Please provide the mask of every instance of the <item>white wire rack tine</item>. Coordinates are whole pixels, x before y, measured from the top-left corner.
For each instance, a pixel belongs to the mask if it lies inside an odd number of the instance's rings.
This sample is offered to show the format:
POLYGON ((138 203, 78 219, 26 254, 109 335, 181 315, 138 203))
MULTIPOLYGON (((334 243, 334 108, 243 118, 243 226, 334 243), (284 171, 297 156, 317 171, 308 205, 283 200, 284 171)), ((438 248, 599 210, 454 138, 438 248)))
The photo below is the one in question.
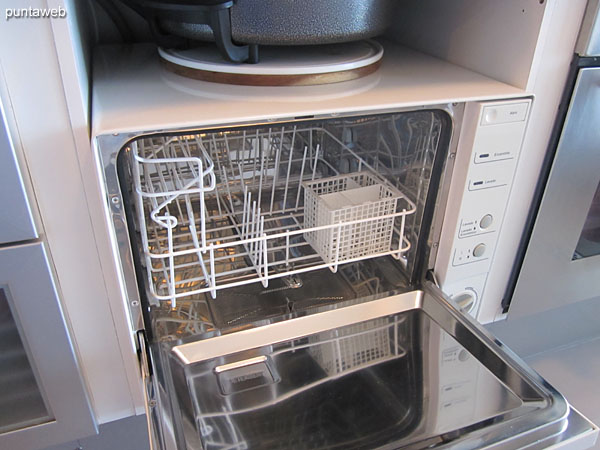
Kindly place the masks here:
POLYGON ((244 191, 245 185, 244 179, 243 164, 239 162, 238 163, 238 170, 240 174, 240 180, 239 178, 240 186, 240 190, 243 191, 244 191))
POLYGON ((405 226, 406 216, 406 209, 403 209, 403 213, 401 217, 401 223, 399 241, 398 258, 400 258, 403 251, 403 242, 405 226))
POLYGON ((252 197, 251 192, 248 192, 247 198, 248 198, 246 218, 246 230, 245 232, 246 238, 250 237, 250 228, 252 221, 251 213, 252 203, 252 197))
POLYGON ((315 178, 318 161, 319 150, 320 148, 320 144, 317 144, 314 157, 314 164, 312 169, 312 173, 311 180, 314 180, 315 178))
POLYGON ((190 232, 194 246, 197 250, 198 263, 203 273, 205 279, 208 279, 208 274, 201 254, 206 252, 205 242, 203 242, 203 248, 200 247, 196 231, 195 223, 193 219, 194 218, 192 205, 190 200, 187 195, 185 199, 186 203, 186 207, 188 210, 188 214, 190 217, 190 222, 189 224, 190 232))
POLYGON ((399 351, 398 349, 399 345, 398 340, 398 327, 399 325, 397 315, 394 320, 394 353, 397 357, 399 355, 399 351))
POLYGON ((313 158, 312 157, 313 147, 313 133, 312 128, 309 132, 309 143, 308 145, 310 153, 309 154, 309 159, 313 158))
POLYGON ((264 275, 262 283, 265 288, 268 287, 268 280, 269 282, 268 273, 268 245, 267 236, 264 232, 264 216, 261 219, 261 235, 263 239, 261 241, 263 249, 263 258, 262 256, 263 262, 264 275))
POLYGON ((305 146, 302 161, 300 174, 299 179, 298 188, 295 207, 296 209, 298 208, 301 190, 302 181, 303 177, 306 159, 308 147, 309 146, 305 146))
MULTIPOLYGON (((260 253, 261 249, 260 246, 260 242, 255 239, 253 242, 254 244, 254 252, 256 265, 255 270, 257 270, 257 273, 260 277, 260 269, 259 265, 260 253)), ((261 219, 261 208, 257 204, 257 210, 256 214, 255 219, 256 226, 254 235, 251 237, 256 238, 260 235, 261 229, 260 231, 261 219)))
POLYGON ((273 206, 275 193, 275 189, 278 177, 279 167, 280 161, 280 157, 282 149, 284 137, 284 132, 285 128, 282 127, 280 139, 280 144, 276 152, 275 163, 273 178, 272 184, 271 195, 269 214, 272 214, 273 210, 273 206))
POLYGON ((243 208, 242 215, 242 239, 246 239, 247 215, 247 204, 249 204, 249 193, 247 192, 247 188, 244 188, 243 208))
POLYGON ((289 244, 290 246, 289 230, 286 236, 285 255, 285 263, 286 267, 289 267, 289 244))
MULTIPOLYGON (((258 205, 261 206, 262 196, 263 179, 265 156, 265 150, 261 139, 261 143, 259 144, 260 166, 259 184, 258 187, 258 205)), ((267 157, 268 159, 268 154, 267 157)))
MULTIPOLYGON (((255 229, 256 221, 255 223, 256 211, 256 202, 255 199, 252 203, 252 215, 250 221, 251 229, 249 235, 250 239, 254 237, 255 229)), ((253 259, 254 257, 254 247, 255 243, 251 241, 250 246, 250 258, 253 259)))
MULTIPOLYGON (((255 250, 256 260, 255 269, 259 278, 262 278, 262 242, 259 240, 255 240, 255 250)), ((254 239, 261 235, 261 220, 260 215, 257 219, 257 226, 256 233, 254 239)))
POLYGON ((242 144, 241 153, 238 157, 238 162, 240 173, 240 187, 243 192, 245 184, 244 177, 244 172, 246 165, 246 130, 244 130, 242 134, 242 144))
POLYGON ((292 144, 290 148, 288 162, 287 172, 285 185, 283 198, 282 203, 282 209, 285 209, 287 205, 287 197, 289 181, 291 171, 292 159, 294 149, 293 148, 293 144, 295 136, 295 133, 296 127, 294 127, 294 134, 292 140, 292 144))
POLYGON ((257 159, 258 154, 260 151, 260 145, 259 130, 256 130, 256 134, 255 143, 252 149, 249 150, 249 160, 251 157, 250 151, 254 153, 254 157, 252 158, 253 162, 253 168, 252 185, 255 186, 256 184, 256 171, 257 163, 258 157, 257 159))
POLYGON ((341 234, 341 230, 342 224, 340 224, 336 227, 337 229, 337 238, 335 255, 334 260, 334 264, 331 270, 334 273, 336 273, 338 269, 339 257, 340 250, 341 234))
POLYGON ((215 263, 214 250, 214 246, 212 243, 209 248, 210 268, 210 287, 212 288, 210 292, 212 298, 215 299, 216 297, 216 288, 215 290, 216 284, 215 263))
POLYGON ((170 280, 167 280, 167 285, 171 299, 171 307, 176 308, 176 300, 175 293, 176 295, 175 282, 175 272, 173 251, 172 232, 172 228, 167 228, 168 238, 169 260, 169 276, 170 280))
MULTIPOLYGON (((199 185, 200 193, 199 197, 200 205, 200 216, 201 236, 203 252, 205 252, 206 244, 206 208, 204 194, 204 178, 202 175, 203 172, 202 161, 198 161, 199 167, 199 185)), ((192 218, 190 222, 194 219, 192 218)))
POLYGON ((229 200, 231 211, 232 215, 234 211, 233 199, 229 185, 229 180, 227 176, 227 174, 225 170, 224 169, 222 173, 225 181, 225 184, 229 200))

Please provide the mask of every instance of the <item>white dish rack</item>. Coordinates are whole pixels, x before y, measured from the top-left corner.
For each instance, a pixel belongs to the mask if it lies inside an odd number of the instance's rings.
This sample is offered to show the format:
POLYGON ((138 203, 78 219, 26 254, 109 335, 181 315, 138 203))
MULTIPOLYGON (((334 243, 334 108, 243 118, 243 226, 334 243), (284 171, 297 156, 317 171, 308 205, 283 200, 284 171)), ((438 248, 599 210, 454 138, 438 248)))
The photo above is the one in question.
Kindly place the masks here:
POLYGON ((131 151, 136 206, 150 289, 155 300, 166 300, 175 305, 177 298, 209 292, 214 299, 218 290, 258 282, 267 287, 270 279, 326 268, 336 272, 339 264, 388 255, 400 259, 411 245, 405 234, 406 217, 416 211, 416 205, 387 180, 378 177, 370 155, 376 155, 377 150, 358 153, 328 130, 319 127, 280 126, 253 130, 234 130, 165 137, 145 137, 132 142, 127 151, 131 151))

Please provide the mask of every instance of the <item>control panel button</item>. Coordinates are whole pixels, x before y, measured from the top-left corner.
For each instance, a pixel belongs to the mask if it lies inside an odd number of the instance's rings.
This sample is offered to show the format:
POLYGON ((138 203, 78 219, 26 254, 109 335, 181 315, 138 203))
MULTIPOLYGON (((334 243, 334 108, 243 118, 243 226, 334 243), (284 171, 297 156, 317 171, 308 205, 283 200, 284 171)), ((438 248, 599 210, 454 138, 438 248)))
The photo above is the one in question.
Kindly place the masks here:
POLYGON ((503 148, 490 150, 486 149, 486 150, 475 153, 475 157, 474 161, 476 164, 491 162, 503 160, 510 159, 514 158, 516 153, 518 149, 510 148, 503 148))
POLYGON ((490 227, 493 222, 493 216, 490 214, 486 214, 480 219, 479 223, 479 227, 482 229, 486 229, 490 227))
POLYGON ((506 105, 492 106, 485 107, 482 116, 482 125, 491 125, 525 121, 526 120, 529 103, 524 101, 523 103, 519 103, 506 105))
POLYGON ((504 174, 497 174, 500 176, 493 176, 469 179, 468 191, 477 191, 477 190, 493 188, 504 186, 508 184, 508 182, 505 177, 501 176, 504 174))
POLYGON ((485 253, 486 249, 486 245, 482 243, 474 247, 472 252, 473 256, 478 258, 483 256, 485 253))

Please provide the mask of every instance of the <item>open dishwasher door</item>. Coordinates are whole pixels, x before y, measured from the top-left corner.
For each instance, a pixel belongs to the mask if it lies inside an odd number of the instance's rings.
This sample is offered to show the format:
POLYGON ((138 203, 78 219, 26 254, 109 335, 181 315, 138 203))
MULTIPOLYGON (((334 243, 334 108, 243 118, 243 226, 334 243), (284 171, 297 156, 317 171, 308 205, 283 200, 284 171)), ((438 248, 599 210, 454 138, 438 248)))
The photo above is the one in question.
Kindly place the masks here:
POLYGON ((426 282, 423 289, 383 297, 307 309, 300 313, 274 318, 263 324, 182 341, 156 343, 151 350, 157 369, 154 381, 158 398, 154 413, 161 447, 174 449, 311 448, 544 448, 561 445, 575 435, 585 434, 592 444, 598 429, 571 410, 563 397, 506 348, 458 310, 435 286, 426 282))

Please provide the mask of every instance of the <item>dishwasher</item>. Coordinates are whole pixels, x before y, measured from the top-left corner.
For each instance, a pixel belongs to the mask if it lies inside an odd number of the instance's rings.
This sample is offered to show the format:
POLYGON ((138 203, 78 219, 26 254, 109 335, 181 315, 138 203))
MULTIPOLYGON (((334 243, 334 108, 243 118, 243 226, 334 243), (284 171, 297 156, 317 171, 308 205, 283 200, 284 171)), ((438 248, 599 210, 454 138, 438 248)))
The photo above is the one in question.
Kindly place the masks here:
POLYGON ((574 424, 564 398, 468 316, 468 308, 448 298, 439 288, 433 266, 449 193, 465 103, 327 115, 150 132, 118 133, 96 137, 121 271, 138 342, 153 448, 167 449, 466 448, 542 448, 560 440, 561 433, 574 424))

